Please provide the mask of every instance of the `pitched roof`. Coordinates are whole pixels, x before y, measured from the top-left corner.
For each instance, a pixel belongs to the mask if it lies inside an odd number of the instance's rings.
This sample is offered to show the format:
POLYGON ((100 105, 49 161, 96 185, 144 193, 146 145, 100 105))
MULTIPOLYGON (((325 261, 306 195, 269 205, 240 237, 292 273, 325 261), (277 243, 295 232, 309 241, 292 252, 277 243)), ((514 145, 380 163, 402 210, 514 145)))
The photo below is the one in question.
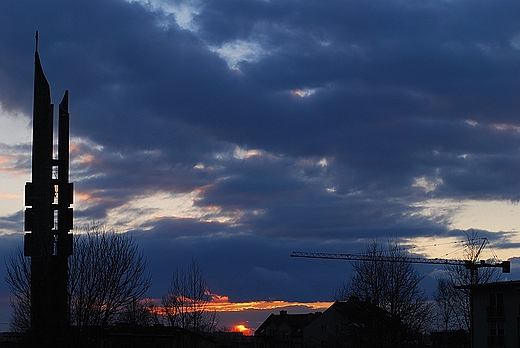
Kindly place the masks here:
POLYGON ((390 323, 392 320, 392 315, 388 312, 368 302, 362 301, 355 297, 351 297, 348 301, 337 301, 329 308, 334 310, 352 323, 357 324, 373 324, 375 319, 379 321, 390 323))
POLYGON ((306 326, 320 315, 321 315, 321 312, 312 313, 304 314, 289 314, 285 311, 281 310, 279 314, 271 314, 258 328, 255 332, 255 335, 260 335, 265 334, 265 328, 270 324, 274 324, 277 328, 283 323, 287 324, 291 329, 290 335, 300 334, 304 327, 306 326))

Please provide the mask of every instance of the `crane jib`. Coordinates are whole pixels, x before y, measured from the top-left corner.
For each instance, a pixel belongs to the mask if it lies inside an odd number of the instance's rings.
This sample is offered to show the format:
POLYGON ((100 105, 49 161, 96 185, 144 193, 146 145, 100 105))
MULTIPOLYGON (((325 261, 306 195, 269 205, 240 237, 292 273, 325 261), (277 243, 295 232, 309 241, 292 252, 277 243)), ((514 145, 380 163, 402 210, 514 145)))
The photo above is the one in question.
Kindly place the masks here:
POLYGON ((395 257, 379 255, 377 256, 362 254, 341 254, 313 252, 308 252, 292 251, 291 257, 309 258, 330 259, 342 260, 363 261, 388 262, 406 262, 410 263, 433 264, 458 265, 463 266, 471 270, 475 270, 482 267, 501 267, 503 273, 510 273, 510 261, 505 261, 493 263, 487 263, 483 260, 476 262, 465 260, 435 258, 431 259, 400 256, 395 257))

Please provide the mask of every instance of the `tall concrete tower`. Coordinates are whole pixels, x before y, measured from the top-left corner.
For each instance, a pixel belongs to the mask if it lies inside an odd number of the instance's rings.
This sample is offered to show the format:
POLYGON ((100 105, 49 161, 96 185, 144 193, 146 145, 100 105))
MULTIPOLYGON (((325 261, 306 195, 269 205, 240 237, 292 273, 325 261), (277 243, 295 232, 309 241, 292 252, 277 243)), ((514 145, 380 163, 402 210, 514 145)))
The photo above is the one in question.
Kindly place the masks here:
POLYGON ((69 325, 67 285, 68 281, 68 258, 72 253, 72 221, 73 185, 69 181, 69 130, 68 91, 65 91, 63 99, 59 106, 58 127, 56 134, 54 128, 54 106, 51 101, 49 84, 43 72, 38 52, 38 33, 36 34, 33 119, 32 181, 25 184, 25 229, 24 254, 31 257, 31 331, 36 347, 65 347, 69 325), (54 138, 57 134, 57 144, 54 144, 54 138))

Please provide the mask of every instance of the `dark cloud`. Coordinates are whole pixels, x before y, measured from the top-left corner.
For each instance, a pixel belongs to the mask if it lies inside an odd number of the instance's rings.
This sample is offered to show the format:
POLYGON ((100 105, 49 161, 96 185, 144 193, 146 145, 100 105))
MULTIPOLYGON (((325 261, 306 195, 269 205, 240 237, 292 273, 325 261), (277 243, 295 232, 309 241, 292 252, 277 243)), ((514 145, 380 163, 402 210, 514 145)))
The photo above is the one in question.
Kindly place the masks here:
MULTIPOLYGON (((26 0, 4 4, 0 16, 0 109, 31 114, 34 31, 40 32, 39 52, 56 104, 66 88, 70 90, 71 131, 73 138, 71 178, 75 183, 77 224, 99 220, 109 223, 114 214, 135 234, 148 256, 154 275, 154 297, 166 290, 172 268, 198 258, 214 290, 236 300, 279 298, 303 301, 328 300, 347 272, 349 263, 309 263, 288 258, 291 251, 297 249, 337 252, 360 252, 369 238, 451 237, 464 235, 450 225, 453 209, 429 215, 422 212, 430 199, 460 201, 467 199, 519 201, 520 189, 518 182, 520 133, 517 120, 520 108, 520 4, 517 0, 484 1, 282 1, 165 1, 172 7, 194 8, 189 24, 166 9, 121 0, 39 1, 26 0), (190 194, 194 213, 183 215, 178 211, 138 205, 145 196, 177 197, 190 194)), ((30 154, 28 145, 1 145, 1 154, 15 154, 1 164, 5 172, 28 171, 30 154)), ((0 217, 1 230, 22 230, 22 213, 0 217)), ((514 247, 510 231, 491 231, 499 248, 514 247)))
POLYGON ((24 216, 24 215, 23 211, 20 211, 13 214, 5 216, 0 217, 0 230, 4 231, 10 231, 14 232, 19 231, 23 228, 24 216))

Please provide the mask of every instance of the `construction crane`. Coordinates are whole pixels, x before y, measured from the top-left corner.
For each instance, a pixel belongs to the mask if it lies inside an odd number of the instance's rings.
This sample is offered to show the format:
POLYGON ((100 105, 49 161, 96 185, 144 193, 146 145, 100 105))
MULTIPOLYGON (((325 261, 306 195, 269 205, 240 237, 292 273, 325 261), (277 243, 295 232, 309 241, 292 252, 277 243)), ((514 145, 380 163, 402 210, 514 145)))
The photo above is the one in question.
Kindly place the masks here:
POLYGON ((478 269, 486 267, 501 267, 503 273, 510 273, 510 261, 494 262, 488 263, 484 260, 477 261, 480 254, 487 242, 487 238, 482 238, 483 241, 472 260, 463 260, 436 258, 398 257, 379 255, 376 256, 368 254, 354 254, 309 252, 293 251, 290 257, 325 259, 349 260, 360 261, 393 262, 404 262, 424 264, 441 264, 448 265, 463 266, 470 271, 470 278, 471 284, 476 284, 478 277, 478 269))

